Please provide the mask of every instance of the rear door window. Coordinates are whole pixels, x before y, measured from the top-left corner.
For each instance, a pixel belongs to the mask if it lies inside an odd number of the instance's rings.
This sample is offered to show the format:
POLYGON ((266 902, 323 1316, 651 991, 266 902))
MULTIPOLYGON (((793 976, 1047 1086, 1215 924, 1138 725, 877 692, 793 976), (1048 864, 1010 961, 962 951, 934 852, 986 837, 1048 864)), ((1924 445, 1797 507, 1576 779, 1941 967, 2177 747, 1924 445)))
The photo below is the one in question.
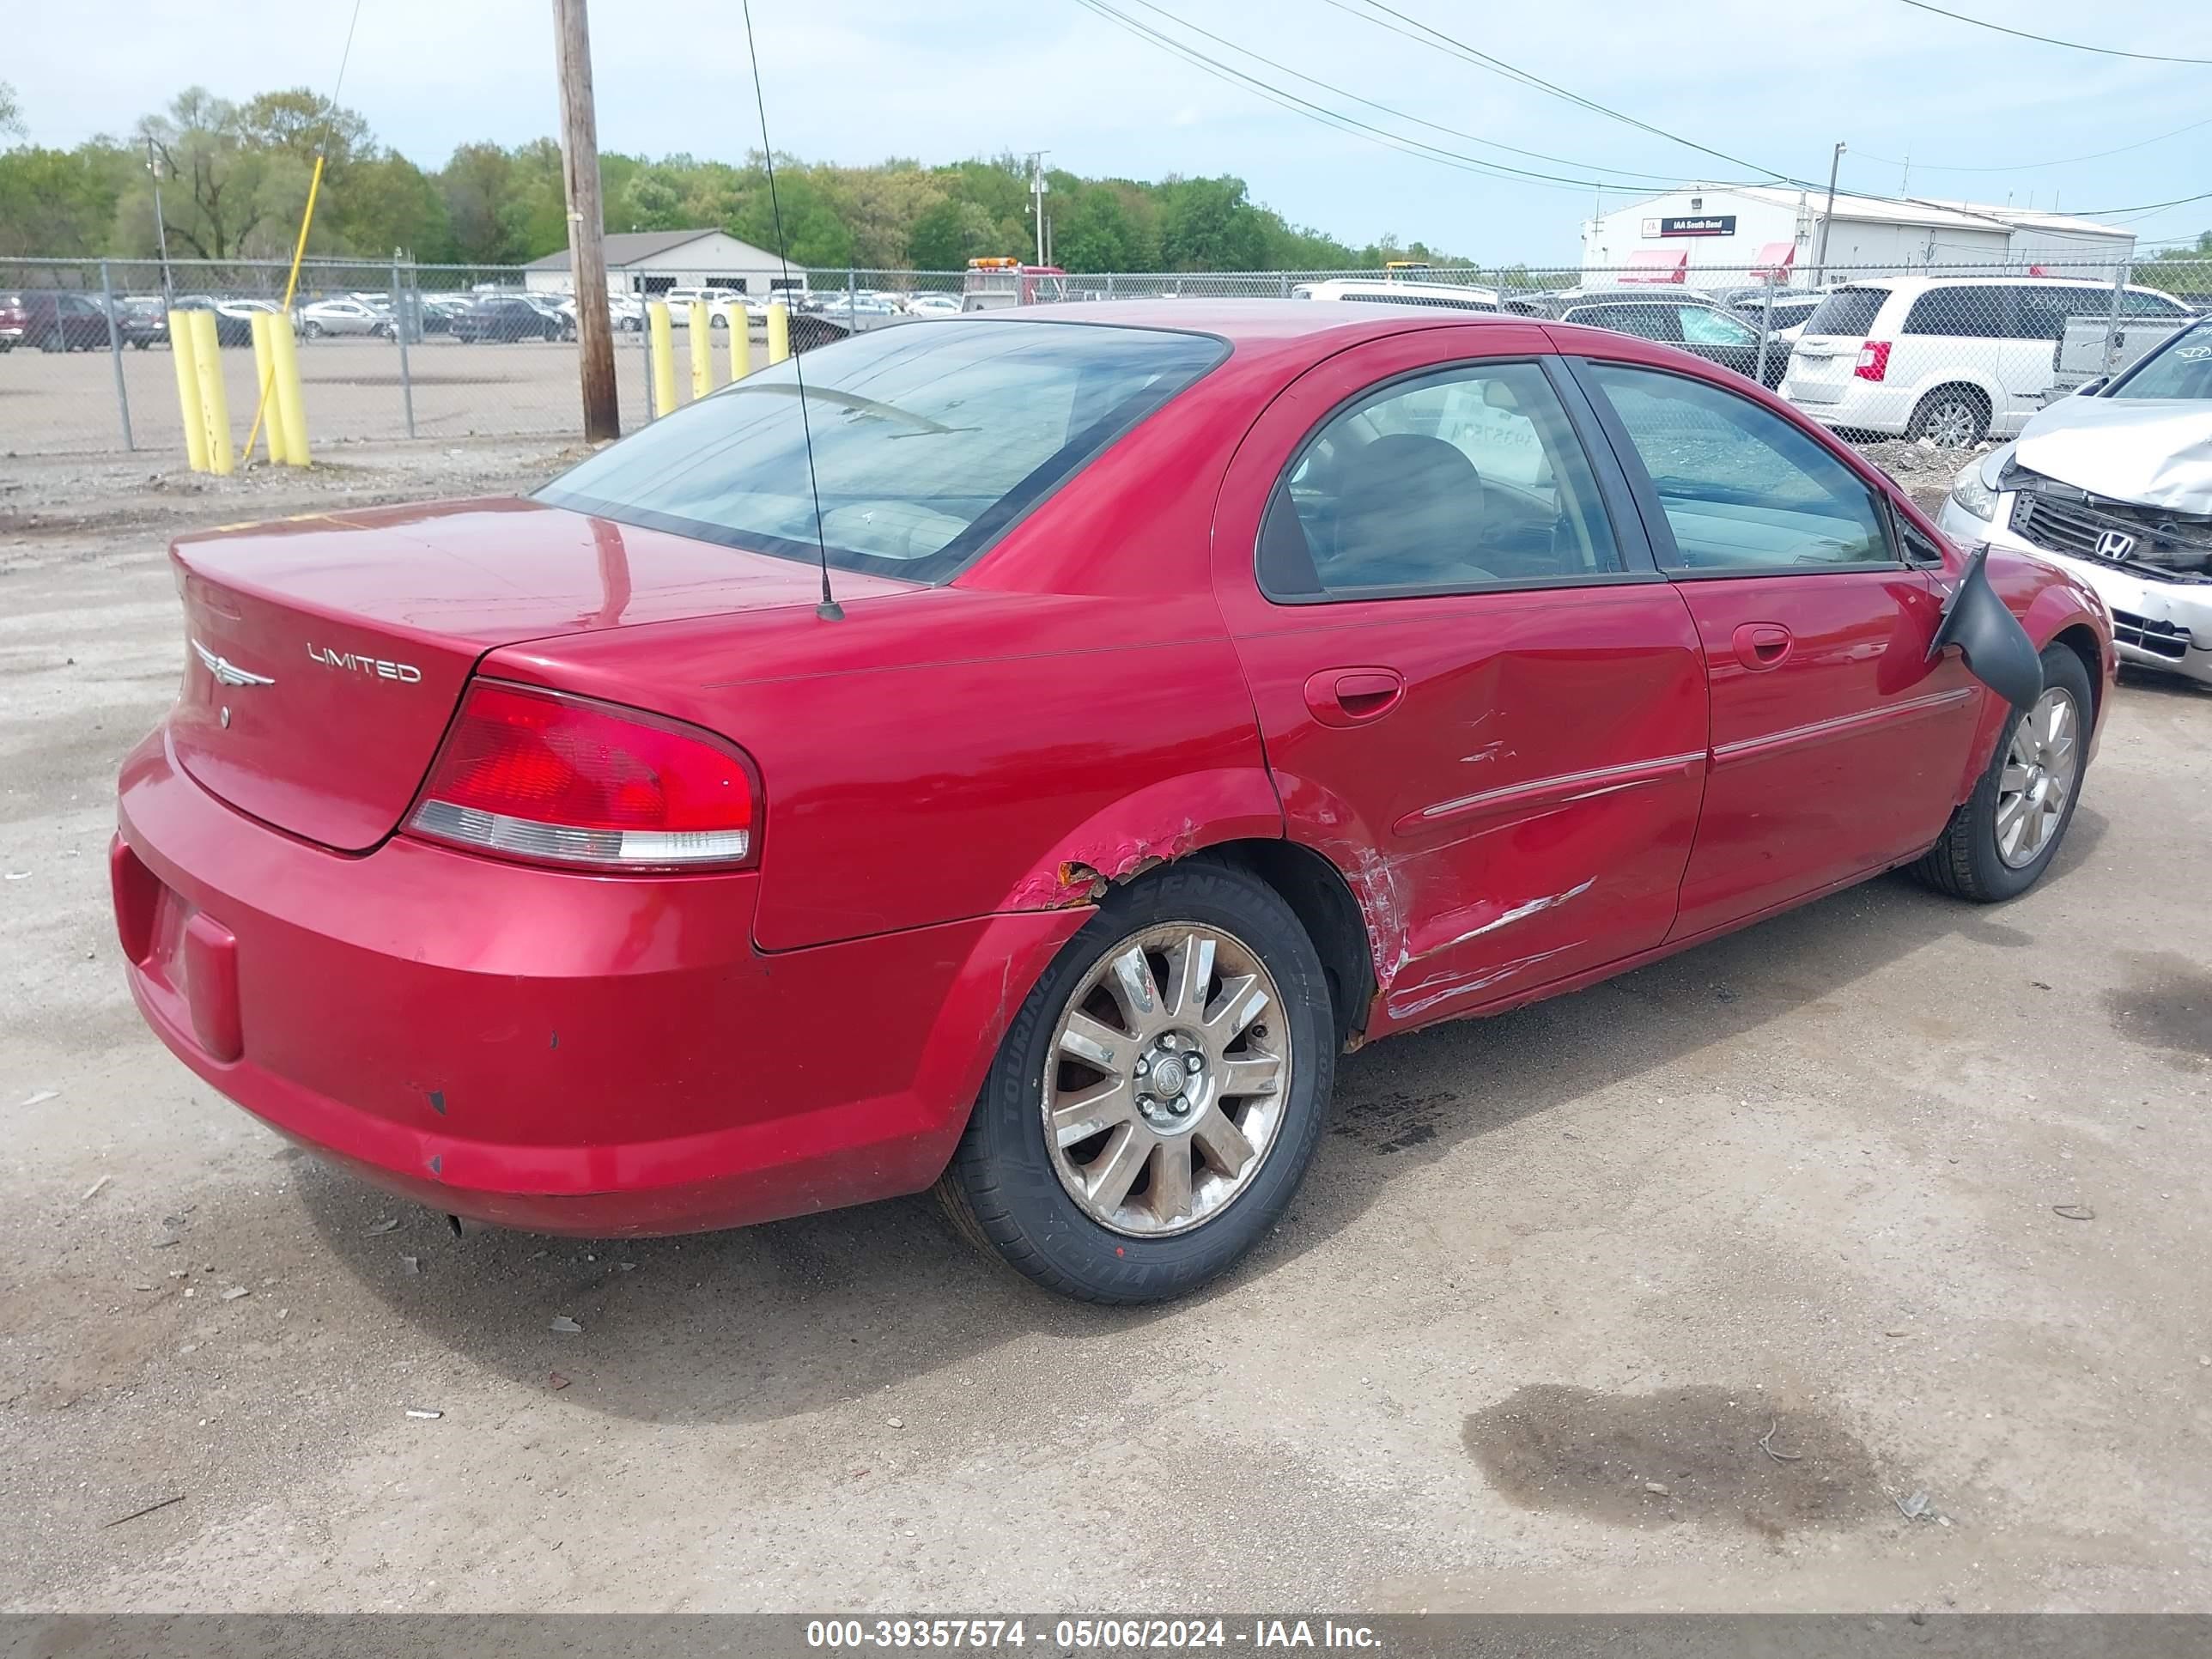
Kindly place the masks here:
POLYGON ((1694 573, 1801 572, 1894 562, 1876 499, 1863 481, 1796 423, 1731 392, 1687 376, 1593 361, 1583 370, 1611 404, 1652 483, 1675 550, 1656 549, 1668 569, 1694 573))

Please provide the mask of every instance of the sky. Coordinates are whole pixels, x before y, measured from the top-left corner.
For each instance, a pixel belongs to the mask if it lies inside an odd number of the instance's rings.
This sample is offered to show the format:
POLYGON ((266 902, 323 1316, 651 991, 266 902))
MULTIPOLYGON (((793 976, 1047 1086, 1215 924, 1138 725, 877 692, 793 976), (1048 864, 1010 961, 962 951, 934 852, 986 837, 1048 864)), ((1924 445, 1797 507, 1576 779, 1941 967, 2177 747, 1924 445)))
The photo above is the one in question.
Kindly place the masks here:
MULTIPOLYGON (((1763 0, 1384 1, 1390 8, 1592 101, 1751 165, 1720 160, 1547 94, 1376 25, 1374 0, 757 0, 755 21, 769 131, 778 152, 854 165, 902 155, 933 162, 1036 149, 1077 173, 1146 178, 1234 173, 1286 217, 1359 245, 1388 234, 1491 263, 1571 258, 1595 202, 1615 209, 1673 182, 1751 179, 1756 169, 1821 181, 1839 140, 1843 189, 2090 210, 2161 202, 2212 190, 2212 66, 2138 62, 2011 39, 1888 0, 1813 9, 1763 0), (1098 13, 1108 8, 1279 89, 1394 137, 1347 131, 1217 77, 1098 13), (1423 144, 1578 182, 1502 178, 1407 151, 1423 144)), ((101 0, 98 46, 47 6, 17 16, 0 76, 15 83, 30 142, 62 147, 129 126, 191 82, 234 99, 284 85, 331 90, 347 35, 348 0, 228 0, 219 19, 161 0, 101 0)), ((430 167, 465 141, 514 143, 554 132, 556 120, 553 28, 548 0, 363 0, 340 94, 388 145, 430 167)), ((738 159, 761 143, 740 8, 599 0, 592 15, 599 140, 604 149, 738 159)), ((1948 8, 2023 29, 2113 48, 2212 59, 2212 9, 2147 0, 1944 0, 1948 8)), ((2212 228, 2210 199, 2129 219, 2147 247, 2212 228)))

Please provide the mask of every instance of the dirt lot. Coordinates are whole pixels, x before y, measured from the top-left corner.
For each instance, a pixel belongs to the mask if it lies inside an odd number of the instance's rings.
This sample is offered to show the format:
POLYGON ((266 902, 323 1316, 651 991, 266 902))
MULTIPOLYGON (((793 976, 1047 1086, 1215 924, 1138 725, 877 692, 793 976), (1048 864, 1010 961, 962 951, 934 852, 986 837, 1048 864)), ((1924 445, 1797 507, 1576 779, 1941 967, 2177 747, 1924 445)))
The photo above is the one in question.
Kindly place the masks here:
POLYGON ((2055 878, 2012 907, 1976 911, 1887 879, 1565 1000, 1373 1048, 1345 1063, 1335 1124, 1300 1201, 1258 1259, 1188 1304, 1134 1314, 1062 1304, 963 1249, 922 1200, 725 1235, 612 1246, 448 1229, 296 1155, 166 1056, 131 1011, 107 919, 104 866, 114 765, 171 696, 182 653, 161 538, 181 525, 531 478, 550 465, 544 451, 366 448, 327 477, 194 488, 139 465, 0 471, 0 897, 8 1018, 0 1037, 0 1607, 52 1609, 445 1609, 1942 1608, 2212 1609, 2212 1236, 2203 1202, 2212 1145, 2212 890, 2202 875, 2212 801, 2212 697, 2148 679, 2124 687, 2055 878))
MULTIPOLYGON (((581 423, 575 346, 540 342, 461 343, 434 336, 408 349, 416 437, 451 441, 485 434, 550 437, 578 433, 581 423)), ((123 447, 112 367, 107 351, 61 353, 20 349, 0 355, 0 455, 96 453, 123 447)), ((324 447, 409 436, 398 350, 392 342, 347 337, 301 343, 298 354, 313 445, 324 447)), ((173 359, 165 346, 121 354, 134 442, 153 465, 182 459, 182 435, 173 359)), ((626 431, 641 423, 648 407, 646 357, 637 334, 617 335, 617 385, 626 431)), ((252 350, 235 347, 220 352, 234 441, 241 441, 253 416, 258 393, 252 350)), ((689 387, 684 331, 675 337, 679 386, 689 387)))

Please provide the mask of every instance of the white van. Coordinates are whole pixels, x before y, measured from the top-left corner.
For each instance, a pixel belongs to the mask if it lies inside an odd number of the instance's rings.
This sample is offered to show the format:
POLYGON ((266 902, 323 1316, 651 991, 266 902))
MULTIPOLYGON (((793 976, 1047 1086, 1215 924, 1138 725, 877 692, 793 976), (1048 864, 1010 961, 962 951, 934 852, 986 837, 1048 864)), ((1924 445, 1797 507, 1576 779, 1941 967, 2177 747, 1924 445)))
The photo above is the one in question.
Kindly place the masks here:
POLYGON ((1498 291, 1490 288, 1433 283, 1370 279, 1334 279, 1296 285, 1290 293, 1292 299, 1391 304, 1496 313, 1500 309, 1498 291))
MULTIPOLYGON (((1802 326, 1779 392, 1812 418, 1833 428, 1932 439, 1944 447, 1969 446, 1987 435, 2012 437, 2039 407, 2054 380, 2058 349, 2069 319, 2109 314, 2114 298, 2110 283, 2033 276, 1918 276, 1852 282, 1832 291, 1802 326)), ((2127 315, 2187 315, 2181 302, 2153 289, 2129 288, 2121 297, 2127 315)))

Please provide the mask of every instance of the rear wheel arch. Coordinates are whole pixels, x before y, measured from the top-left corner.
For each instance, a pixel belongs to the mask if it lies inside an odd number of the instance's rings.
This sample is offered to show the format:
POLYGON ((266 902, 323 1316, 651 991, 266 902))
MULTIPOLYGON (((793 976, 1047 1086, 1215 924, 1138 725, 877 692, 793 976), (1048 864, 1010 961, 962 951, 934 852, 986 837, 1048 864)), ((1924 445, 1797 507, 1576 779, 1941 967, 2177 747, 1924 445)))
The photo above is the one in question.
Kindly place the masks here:
POLYGON ((1296 841, 1254 839, 1224 842, 1206 849, 1202 857, 1242 867, 1267 884, 1291 908, 1314 945, 1329 986, 1339 1042, 1349 1045, 1364 1033, 1367 1012, 1376 992, 1372 944, 1365 920, 1348 881, 1336 866, 1321 852, 1296 841))

